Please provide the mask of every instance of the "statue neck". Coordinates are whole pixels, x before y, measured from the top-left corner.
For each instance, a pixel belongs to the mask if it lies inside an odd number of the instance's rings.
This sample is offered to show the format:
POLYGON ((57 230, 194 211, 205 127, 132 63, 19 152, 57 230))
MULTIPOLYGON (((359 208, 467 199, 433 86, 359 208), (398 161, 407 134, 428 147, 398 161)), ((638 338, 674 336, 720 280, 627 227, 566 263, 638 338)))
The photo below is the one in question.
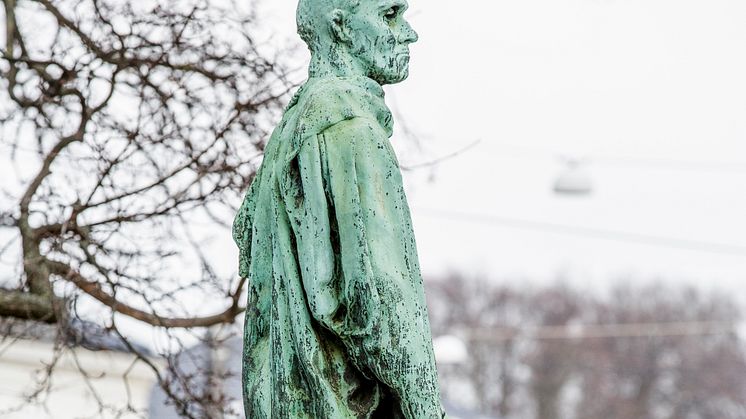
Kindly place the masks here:
POLYGON ((332 53, 328 55, 317 53, 313 53, 309 67, 309 78, 322 78, 335 77, 340 78, 363 77, 367 77, 367 72, 357 60, 347 54, 337 51, 337 53, 332 53))

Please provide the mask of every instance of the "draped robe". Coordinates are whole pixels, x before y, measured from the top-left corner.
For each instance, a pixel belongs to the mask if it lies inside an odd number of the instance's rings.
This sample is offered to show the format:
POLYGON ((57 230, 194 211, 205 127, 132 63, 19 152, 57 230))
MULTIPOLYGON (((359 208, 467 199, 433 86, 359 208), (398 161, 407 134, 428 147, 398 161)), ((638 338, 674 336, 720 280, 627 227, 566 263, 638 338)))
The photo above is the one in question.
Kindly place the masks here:
POLYGON ((369 78, 311 78, 298 90, 266 146, 264 159, 233 224, 233 236, 240 250, 239 275, 250 278, 245 325, 243 379, 244 404, 247 418, 443 418, 428 318, 410 215, 397 160, 389 141, 392 131, 392 117, 379 84, 369 78))

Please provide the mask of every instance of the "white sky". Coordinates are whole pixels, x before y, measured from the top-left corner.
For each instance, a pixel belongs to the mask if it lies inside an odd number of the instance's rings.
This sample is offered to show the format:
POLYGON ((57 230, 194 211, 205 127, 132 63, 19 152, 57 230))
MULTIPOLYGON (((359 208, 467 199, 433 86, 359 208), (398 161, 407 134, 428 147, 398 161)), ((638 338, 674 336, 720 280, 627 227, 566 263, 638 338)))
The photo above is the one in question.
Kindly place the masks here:
MULTIPOLYGON (((480 142, 465 152, 434 167, 405 173, 423 271, 427 277, 453 270, 483 275, 512 284, 544 284, 560 277, 577 286, 599 290, 616 281, 677 281, 731 292, 746 301, 746 0, 725 0, 412 0, 408 15, 421 40, 412 46, 412 66, 409 81, 387 88, 389 102, 399 112, 398 128, 406 124, 420 139, 417 148, 400 133, 392 140, 404 165, 429 161, 480 142), (530 222, 725 245, 742 248, 741 254, 699 251, 506 226, 503 221, 530 222), (552 193, 551 186, 562 166, 559 156, 586 158, 595 188, 591 197, 563 197, 552 193), (622 164, 624 159, 643 160, 650 164, 622 164)), ((295 33, 295 0, 266 0, 258 15, 274 32, 275 41, 299 42, 295 33)), ((236 271, 237 255, 228 231, 216 233, 206 250, 227 275, 236 271)), ((134 321, 123 320, 127 328, 143 328, 134 321)), ((297 58, 300 64, 309 58, 301 48, 297 58)))
MULTIPOLYGON (((424 274, 437 274, 449 269, 488 275, 502 281, 543 283, 559 276, 579 286, 602 287, 612 281, 681 281, 746 294, 746 3, 742 0, 510 0, 412 1, 408 15, 421 40, 412 46, 411 76, 405 83, 387 88, 389 100, 421 140, 417 150, 394 137, 403 164, 415 164, 460 150, 479 140, 477 146, 435 167, 407 174, 410 199, 424 274), (690 241, 742 246, 741 254, 692 250, 510 227, 481 219, 474 222, 466 213, 690 241), (562 166, 559 156, 586 157, 595 188, 590 197, 561 197, 550 189, 562 166), (622 164, 619 159, 645 160, 648 164, 622 164)), ((294 39, 294 0, 267 3, 259 16, 271 20, 279 38, 294 39)))

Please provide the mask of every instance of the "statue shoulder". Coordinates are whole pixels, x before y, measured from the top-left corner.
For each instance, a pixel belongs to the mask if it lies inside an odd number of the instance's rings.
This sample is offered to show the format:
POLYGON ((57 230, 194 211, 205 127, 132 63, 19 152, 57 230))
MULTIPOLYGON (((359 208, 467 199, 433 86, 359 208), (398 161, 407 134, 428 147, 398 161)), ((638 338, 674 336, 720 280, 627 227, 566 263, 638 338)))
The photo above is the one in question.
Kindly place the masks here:
POLYGON ((386 134, 378 122, 369 117, 354 117, 339 122, 329 127, 321 133, 327 141, 335 141, 335 139, 341 139, 347 142, 354 140, 373 140, 382 141, 387 139, 386 134))
POLYGON ((380 122, 379 114, 390 114, 382 99, 373 95, 363 87, 346 79, 331 79, 310 80, 301 89, 297 103, 301 126, 304 131, 318 134, 343 121, 361 118, 380 122))

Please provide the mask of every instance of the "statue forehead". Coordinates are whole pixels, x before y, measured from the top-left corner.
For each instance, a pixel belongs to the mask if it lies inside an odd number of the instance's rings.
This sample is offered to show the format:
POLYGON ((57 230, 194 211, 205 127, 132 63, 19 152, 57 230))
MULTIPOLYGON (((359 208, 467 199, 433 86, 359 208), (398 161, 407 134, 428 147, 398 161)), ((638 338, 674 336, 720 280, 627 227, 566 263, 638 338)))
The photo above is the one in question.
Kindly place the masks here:
POLYGON ((377 14, 383 15, 386 10, 395 7, 405 10, 408 6, 407 0, 299 0, 296 16, 298 32, 312 51, 317 50, 329 41, 331 35, 328 24, 332 16, 332 12, 338 9, 360 17, 373 18, 377 14))
POLYGON ((300 0, 298 10, 298 15, 314 15, 318 16, 325 15, 330 11, 336 9, 364 12, 369 12, 378 9, 384 9, 392 7, 408 8, 408 4, 406 0, 300 0))

